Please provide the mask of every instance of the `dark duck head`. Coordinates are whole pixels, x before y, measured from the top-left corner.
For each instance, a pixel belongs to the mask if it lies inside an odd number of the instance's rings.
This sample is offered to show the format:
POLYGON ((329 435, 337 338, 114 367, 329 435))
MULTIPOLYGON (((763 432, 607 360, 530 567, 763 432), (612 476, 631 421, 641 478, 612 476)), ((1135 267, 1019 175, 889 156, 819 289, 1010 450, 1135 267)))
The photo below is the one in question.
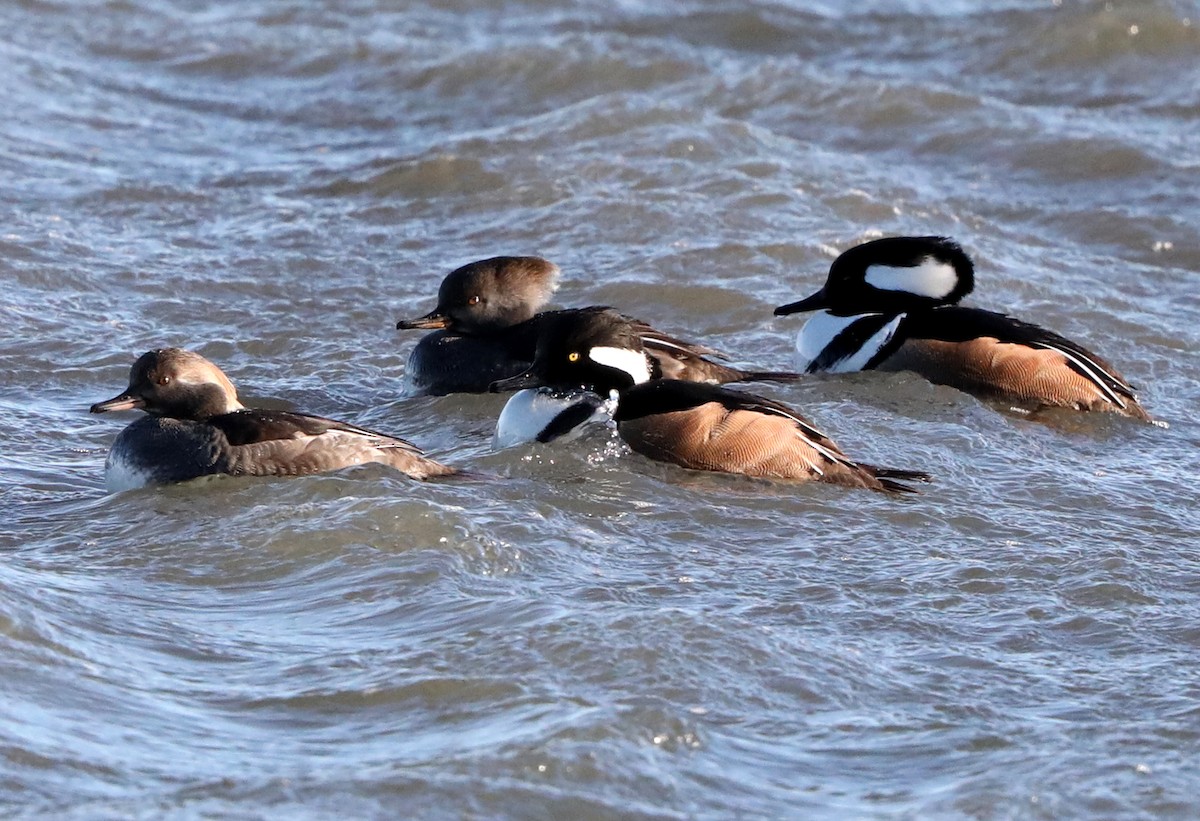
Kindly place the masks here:
POLYGON ((492 392, 537 387, 561 389, 583 388, 605 395, 614 390, 620 391, 655 377, 653 362, 647 355, 634 322, 610 309, 577 309, 546 314, 540 321, 537 346, 534 362, 528 370, 511 378, 494 382, 491 387, 492 392))
POLYGON ((92 405, 90 411, 94 413, 135 409, 140 409, 151 415, 187 420, 200 421, 242 409, 235 387, 217 366, 197 353, 177 348, 166 348, 147 352, 137 359, 130 371, 129 385, 124 392, 112 398, 92 405))
POLYGON ((864 313, 898 313, 916 309, 955 304, 972 291, 974 284, 974 271, 971 259, 954 240, 945 237, 927 236, 923 237, 888 237, 864 243, 847 250, 833 261, 823 289, 805 299, 775 308, 775 316, 823 309, 841 317, 864 313))
POLYGON ((397 322, 397 329, 441 329, 465 335, 495 333, 530 319, 546 305, 558 287, 560 272, 558 266, 540 257, 528 256, 501 256, 474 262, 456 269, 444 278, 439 289, 437 306, 424 316, 397 322))

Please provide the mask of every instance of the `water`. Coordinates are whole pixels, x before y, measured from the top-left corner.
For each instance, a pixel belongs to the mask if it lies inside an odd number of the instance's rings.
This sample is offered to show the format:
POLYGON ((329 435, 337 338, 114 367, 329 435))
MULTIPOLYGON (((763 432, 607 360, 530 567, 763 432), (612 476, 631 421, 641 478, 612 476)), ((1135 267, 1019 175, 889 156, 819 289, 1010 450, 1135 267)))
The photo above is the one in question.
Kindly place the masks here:
POLYGON ((1200 814, 1200 570, 1196 500, 1200 237, 1200 11, 1190 2, 867 2, 585 2, 581 0, 436 4, 25 0, 0 7, 5 116, 0 121, 2 324, 0 422, 0 814, 44 818, 779 818, 1193 818, 1200 814), (600 431, 575 444, 491 452, 500 396, 403 399, 398 386, 415 335, 396 333, 394 320, 430 310, 440 277, 463 262, 500 253, 541 253, 564 267, 557 305, 611 304, 761 368, 787 368, 798 323, 770 311, 815 289, 834 254, 861 240, 890 233, 951 233, 977 257, 979 287, 970 304, 1009 311, 1089 344, 1119 365, 1167 428, 1068 414, 1041 424, 903 374, 816 378, 763 391, 802 409, 858 459, 933 472, 938 480, 917 499, 690 474, 631 456, 600 431), (299 480, 220 481, 105 496, 103 455, 125 419, 87 415, 88 404, 117 393, 136 354, 165 343, 195 348, 224 367, 248 401, 296 407, 403 434, 441 459, 502 479, 420 485, 379 467, 299 480))

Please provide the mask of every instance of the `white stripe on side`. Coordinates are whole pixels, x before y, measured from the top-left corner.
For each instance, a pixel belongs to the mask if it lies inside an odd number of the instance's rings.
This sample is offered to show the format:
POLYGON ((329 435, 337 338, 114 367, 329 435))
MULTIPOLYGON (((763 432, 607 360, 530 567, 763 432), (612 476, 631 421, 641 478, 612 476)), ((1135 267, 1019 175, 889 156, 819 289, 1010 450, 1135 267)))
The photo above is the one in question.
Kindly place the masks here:
POLYGON ((643 344, 651 343, 661 348, 667 348, 679 351, 685 353, 692 353, 689 349, 678 343, 669 339, 663 337, 644 334, 641 337, 643 344))
POLYGON ((1098 388, 1098 393, 1112 403, 1123 409, 1127 406, 1125 401, 1113 390, 1109 386, 1102 376, 1106 371, 1089 358, 1075 354, 1063 348, 1047 343, 1033 343, 1042 348, 1055 351, 1077 365, 1088 379, 1098 388))
POLYGON ((915 267, 896 267, 880 265, 872 265, 867 268, 865 276, 866 283, 882 290, 905 292, 935 299, 945 298, 953 291, 958 282, 958 274, 953 266, 928 255, 915 267))
MULTIPOLYGON (((796 342, 797 356, 797 370, 805 371, 837 337, 858 321, 879 314, 863 314, 847 317, 836 316, 826 311, 822 311, 813 315, 800 330, 796 342)), ((822 370, 834 373, 846 373, 861 371, 893 336, 905 314, 898 314, 856 350, 852 350, 822 370)))
MULTIPOLYGON (((810 470, 819 476, 824 476, 824 471, 812 460, 801 453, 801 457, 808 466, 810 470)), ((797 430, 796 435, 806 444, 814 446, 821 453, 824 449, 814 443, 806 436, 801 432, 797 430)))
MULTIPOLYGON (((780 416, 789 420, 796 426, 795 435, 819 454, 824 457, 832 463, 853 464, 845 457, 821 444, 818 439, 827 437, 810 423, 797 415, 782 408, 766 405, 758 405, 747 408, 755 412, 780 416)), ((824 475, 823 469, 817 464, 805 456, 802 456, 811 469, 819 475, 824 475)))
POLYGON ((636 385, 650 380, 651 373, 647 355, 643 352, 622 348, 603 346, 592 347, 588 352, 589 358, 596 363, 628 373, 636 385))

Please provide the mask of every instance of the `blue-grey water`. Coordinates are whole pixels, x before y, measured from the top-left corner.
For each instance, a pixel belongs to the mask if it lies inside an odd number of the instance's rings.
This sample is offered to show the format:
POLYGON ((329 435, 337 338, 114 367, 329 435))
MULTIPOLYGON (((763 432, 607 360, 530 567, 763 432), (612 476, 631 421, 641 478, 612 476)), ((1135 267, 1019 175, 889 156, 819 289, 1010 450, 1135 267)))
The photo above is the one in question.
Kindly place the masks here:
POLYGON ((922 818, 1197 818, 1200 808, 1200 521, 1197 506, 1200 381, 1200 8, 1188 0, 808 3, 797 0, 553 0, 397 2, 21 0, 0 6, 0 376, 0 816, 26 818, 922 818), (938 481, 913 498, 686 473, 630 454, 601 431, 571 446, 490 449, 502 397, 404 398, 401 376, 416 335, 394 331, 394 320, 430 310, 441 276, 491 254, 543 254, 564 268, 556 305, 609 304, 761 368, 789 367, 798 318, 773 319, 771 308, 814 291, 836 253, 873 236, 950 233, 977 258, 976 306, 1008 311, 1088 344, 1118 365, 1166 427, 1067 413, 1040 422, 905 374, 814 378, 761 391, 801 409, 858 459, 932 472, 938 481), (193 347, 224 367, 247 401, 294 407, 394 432, 485 479, 420 484, 381 467, 289 480, 223 480, 105 495, 103 455, 130 414, 88 416, 86 407, 121 390, 135 355, 163 344, 193 347))

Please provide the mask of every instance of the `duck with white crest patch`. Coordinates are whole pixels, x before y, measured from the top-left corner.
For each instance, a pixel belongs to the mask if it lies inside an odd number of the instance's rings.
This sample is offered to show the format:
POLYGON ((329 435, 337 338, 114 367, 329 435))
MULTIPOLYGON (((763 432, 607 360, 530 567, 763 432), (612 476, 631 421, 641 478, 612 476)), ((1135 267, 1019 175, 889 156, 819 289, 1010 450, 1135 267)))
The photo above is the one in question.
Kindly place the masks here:
POLYGON ((498 419, 494 442, 497 449, 528 442, 546 442, 576 438, 591 424, 610 420, 616 407, 615 391, 600 392, 592 385, 559 379, 554 367, 553 348, 566 333, 568 343, 573 340, 572 328, 610 343, 589 346, 585 354, 594 365, 619 370, 634 385, 662 375, 657 361, 645 352, 636 323, 608 308, 586 308, 551 312, 544 315, 534 361, 529 369, 512 377, 492 383, 490 390, 494 392, 515 390, 498 419), (546 379, 538 378, 535 368, 539 361, 549 364, 551 375, 546 379))
POLYGON ((808 373, 824 372, 841 373, 866 370, 913 371, 931 382, 1033 408, 1054 407, 1110 412, 1149 421, 1131 386, 1109 363, 1080 345, 1042 327, 995 312, 957 305, 974 287, 974 263, 958 244, 946 237, 886 237, 853 247, 834 260, 823 288, 805 299, 775 308, 776 316, 817 310, 797 335, 798 366, 808 373))
POLYGON ((231 380, 214 364, 197 353, 177 348, 165 348, 144 353, 131 368, 128 387, 119 395, 91 406, 92 413, 139 409, 148 414, 127 426, 117 437, 106 459, 106 485, 113 492, 155 484, 173 483, 216 474, 259 476, 305 475, 368 463, 386 464, 413 478, 423 479, 454 474, 456 470, 426 457, 408 441, 335 420, 295 412, 249 408, 241 404, 231 380))
MULTIPOLYGON (((469 263, 449 273, 440 284, 437 306, 423 316, 398 321, 396 328, 405 330, 422 329, 435 331, 422 338, 409 356, 405 372, 406 391, 411 394, 485 393, 492 382, 524 372, 533 361, 540 322, 556 311, 541 312, 559 286, 560 270, 556 264, 537 256, 498 256, 469 263)), ((713 361, 708 357, 727 358, 723 354, 705 346, 672 337, 640 321, 630 320, 663 374, 673 378, 717 383, 765 380, 785 381, 798 377, 792 373, 743 370, 713 361)))
MULTIPOLYGON (((618 434, 633 450, 647 457, 693 469, 733 473, 765 478, 823 482, 890 492, 913 492, 908 482, 929 480, 923 472, 876 467, 851 460, 837 446, 796 411, 769 399, 709 384, 656 377, 654 360, 647 355, 631 322, 612 311, 564 311, 542 324, 533 365, 526 373, 493 384, 492 390, 525 389, 541 386, 556 391, 583 391, 611 399, 618 434)), ((562 427, 559 416, 542 423, 562 427)))

